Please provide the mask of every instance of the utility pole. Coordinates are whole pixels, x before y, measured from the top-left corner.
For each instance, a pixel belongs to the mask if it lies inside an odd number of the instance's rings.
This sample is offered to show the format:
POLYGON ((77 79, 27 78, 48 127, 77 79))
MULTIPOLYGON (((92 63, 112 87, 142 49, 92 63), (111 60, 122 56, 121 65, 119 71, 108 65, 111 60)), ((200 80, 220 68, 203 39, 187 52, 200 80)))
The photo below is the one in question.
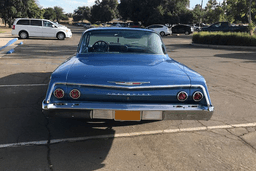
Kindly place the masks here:
POLYGON ((253 35, 253 28, 251 28, 252 26, 251 27, 252 23, 251 14, 251 10, 252 0, 250 0, 249 2, 249 6, 248 17, 248 21, 249 19, 248 23, 249 21, 250 35, 253 35))
POLYGON ((201 27, 201 18, 202 12, 203 0, 201 1, 201 5, 200 13, 199 24, 199 30, 201 27))

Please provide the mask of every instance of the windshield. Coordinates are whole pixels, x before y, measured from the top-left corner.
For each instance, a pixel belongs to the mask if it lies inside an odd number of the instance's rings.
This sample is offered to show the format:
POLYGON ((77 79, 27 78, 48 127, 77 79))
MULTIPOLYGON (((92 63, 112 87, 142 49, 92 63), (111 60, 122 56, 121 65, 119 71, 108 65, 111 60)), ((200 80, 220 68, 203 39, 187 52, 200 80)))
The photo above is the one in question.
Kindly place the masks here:
POLYGON ((137 53, 158 54, 165 54, 165 48, 161 39, 160 36, 155 33, 146 31, 134 30, 93 30, 95 31, 90 31, 84 34, 80 41, 78 52, 81 53, 137 53))

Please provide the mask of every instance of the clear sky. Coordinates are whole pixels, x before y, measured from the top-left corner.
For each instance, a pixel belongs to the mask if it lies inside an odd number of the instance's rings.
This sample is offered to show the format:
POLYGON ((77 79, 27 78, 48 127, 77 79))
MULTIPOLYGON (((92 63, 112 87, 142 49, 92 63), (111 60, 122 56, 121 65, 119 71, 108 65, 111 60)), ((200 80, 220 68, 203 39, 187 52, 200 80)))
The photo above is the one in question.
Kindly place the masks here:
MULTIPOLYGON (((190 9, 193 9, 194 8, 196 4, 200 4, 201 5, 202 0, 190 0, 190 9)), ((203 7, 205 7, 206 3, 207 5, 208 0, 203 0, 203 7)), ((217 0, 217 2, 221 2, 224 0, 217 0)))
MULTIPOLYGON (((90 6, 94 5, 95 1, 96 0, 37 0, 40 6, 42 6, 44 8, 58 6, 63 8, 65 13, 73 13, 76 8, 77 10, 78 6, 90 6)), ((190 8, 192 9, 194 8, 196 4, 201 4, 201 0, 190 0, 190 8)), ((207 0, 203 0, 203 7, 209 1, 207 0)), ((217 0, 218 2, 222 2, 224 0, 217 0)))

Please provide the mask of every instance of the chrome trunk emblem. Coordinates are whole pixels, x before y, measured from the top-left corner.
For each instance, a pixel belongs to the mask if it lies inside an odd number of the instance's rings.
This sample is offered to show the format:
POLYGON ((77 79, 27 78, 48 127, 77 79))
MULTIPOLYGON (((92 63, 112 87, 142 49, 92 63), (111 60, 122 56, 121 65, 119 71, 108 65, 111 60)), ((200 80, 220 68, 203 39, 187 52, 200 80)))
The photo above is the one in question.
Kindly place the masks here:
POLYGON ((115 81, 107 81, 110 83, 114 83, 118 85, 123 85, 134 86, 138 85, 147 84, 151 82, 129 82, 115 81))

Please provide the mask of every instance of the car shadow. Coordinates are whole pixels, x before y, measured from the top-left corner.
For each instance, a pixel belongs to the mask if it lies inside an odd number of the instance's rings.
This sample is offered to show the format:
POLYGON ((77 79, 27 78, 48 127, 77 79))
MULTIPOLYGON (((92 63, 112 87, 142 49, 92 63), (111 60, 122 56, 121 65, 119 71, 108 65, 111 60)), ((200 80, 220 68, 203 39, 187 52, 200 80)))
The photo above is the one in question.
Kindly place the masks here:
MULTIPOLYGON (((59 40, 55 37, 29 37, 28 39, 31 40, 59 40)), ((27 40, 27 39, 23 39, 19 38, 19 40, 27 40)))
MULTIPOLYGON (((99 135, 112 134, 113 130, 117 130, 118 128, 122 128, 123 133, 127 133, 125 127, 139 125, 155 122, 160 122, 158 121, 123 122, 121 122, 110 120, 91 120, 71 118, 52 117, 48 118, 42 112, 41 104, 45 97, 48 86, 48 84, 51 73, 19 73, 0 78, 0 94, 2 98, 0 98, 0 111, 1 117, 0 124, 0 128, 4 133, 0 135, 0 144, 7 143, 34 141, 38 141, 48 139, 48 129, 51 133, 51 139, 57 139, 70 138, 92 136, 99 135)), ((195 120, 195 118, 187 116, 183 114, 176 114, 168 118, 174 120, 195 120)))
POLYGON ((223 58, 236 59, 240 59, 245 61, 242 62, 247 63, 253 63, 251 62, 255 63, 256 61, 256 52, 251 52, 247 53, 237 53, 221 54, 217 54, 213 56, 223 58))
MULTIPOLYGON (((67 143, 69 139, 78 139, 68 143, 52 144, 50 145, 51 153, 51 160, 53 164, 53 168, 57 170, 65 170, 65 166, 70 169, 70 165, 74 164, 74 170, 96 170, 105 166, 103 162, 107 156, 112 145, 114 138, 102 139, 94 140, 90 138, 90 141, 79 141, 79 138, 94 137, 94 136, 107 135, 113 138, 116 132, 116 127, 124 127, 134 125, 143 124, 149 122, 119 122, 99 120, 71 119, 73 118, 48 118, 42 113, 41 104, 46 94, 50 73, 19 73, 0 78, 0 118, 0 145, 3 145, 16 143, 37 142, 51 140, 50 143, 54 140, 62 140, 67 143), (82 163, 78 165, 77 163, 82 163)), ((15 159, 17 155, 16 151, 8 152, 8 162, 4 163, 8 165, 12 160, 16 161, 15 159)), ((31 156, 36 155, 31 151, 31 156)), ((27 152, 31 149, 27 148, 27 152)), ((12 166, 8 166, 11 170, 12 166)), ((1 161, 3 164, 4 160, 1 161)))
POLYGON ((0 33, 0 38, 15 38, 17 37, 9 36, 2 36, 0 33))
MULTIPOLYGON (((67 143, 53 144, 50 146, 51 152, 51 161, 53 165, 52 170, 69 170, 84 171, 84 170, 88 171, 92 171, 100 169, 105 167, 106 165, 104 163, 105 159, 106 159, 113 144, 114 138, 104 138, 100 139, 91 139, 88 141, 73 142, 67 143)), ((108 133, 109 134, 114 135, 115 131, 111 129, 109 130, 98 130, 101 132, 107 131, 108 133)), ((98 129, 92 129, 89 131, 95 131, 98 129)))
POLYGON ((190 49, 195 48, 190 44, 166 44, 165 47, 166 45, 167 52, 174 52, 179 49, 190 49))
POLYGON ((94 120, 78 119, 55 117, 46 117, 42 112, 41 104, 45 97, 48 86, 49 78, 52 73, 19 73, 0 78, 0 94, 2 98, 0 100, 0 111, 1 117, 0 124, 0 128, 4 133, 0 135, 0 144, 7 143, 34 141, 38 141, 47 139, 48 133, 48 127, 50 131, 52 139, 57 139, 81 137, 99 135, 112 134, 114 128, 127 126, 144 124, 156 121, 127 122, 116 122, 112 120, 94 120))
MULTIPOLYGON (((76 53, 77 47, 76 45, 64 45, 66 44, 60 45, 56 45, 46 46, 43 44, 37 44, 35 45, 31 44, 27 44, 29 45, 24 44, 24 45, 16 47, 14 53, 8 55, 7 57, 12 58, 31 59, 40 58, 44 59, 51 58, 66 58, 72 56, 76 53)), ((37 41, 36 38, 35 41, 37 41)))
POLYGON ((175 34, 177 33, 170 35, 162 37, 163 41, 165 39, 169 39, 178 38, 192 40, 192 36, 194 36, 192 34, 188 35, 182 34, 175 34))

